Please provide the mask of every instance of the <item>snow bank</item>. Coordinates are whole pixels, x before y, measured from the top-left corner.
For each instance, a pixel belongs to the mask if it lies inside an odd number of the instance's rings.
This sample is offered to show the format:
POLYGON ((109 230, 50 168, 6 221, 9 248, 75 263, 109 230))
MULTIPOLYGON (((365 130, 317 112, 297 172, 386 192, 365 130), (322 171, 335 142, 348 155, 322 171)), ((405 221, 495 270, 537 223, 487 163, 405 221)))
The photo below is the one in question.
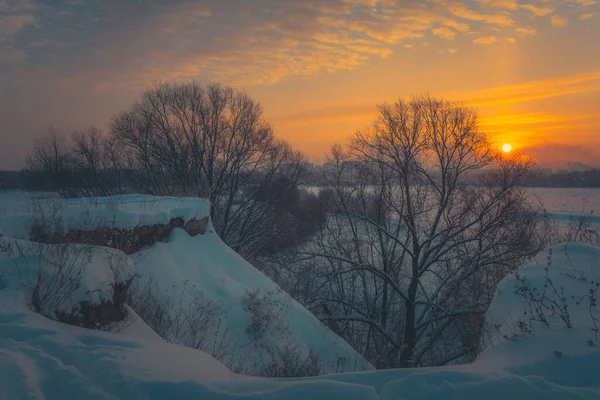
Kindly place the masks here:
POLYGON ((57 313, 76 314, 83 301, 92 306, 113 301, 114 286, 123 285, 135 274, 134 266, 130 258, 120 251, 108 248, 74 244, 66 245, 49 245, 10 238, 0 232, 0 286, 4 299, 13 296, 25 302, 30 302, 34 287, 39 289, 39 313, 57 320, 57 313))
POLYGON ((232 373, 212 357, 199 351, 167 343, 157 336, 138 318, 133 320, 122 330, 116 333, 95 331, 64 325, 32 313, 20 304, 8 304, 0 293, 0 399, 43 399, 47 400, 80 398, 93 399, 201 399, 205 400, 262 399, 352 399, 371 400, 378 399, 374 389, 368 386, 329 381, 290 382, 243 377, 232 373))
MULTIPOLYGON (((279 399, 362 399, 366 400, 419 399, 457 399, 484 398, 488 400, 503 399, 600 399, 600 380, 596 374, 600 365, 600 355, 596 349, 581 343, 591 337, 584 313, 573 309, 573 328, 567 329, 554 319, 550 328, 541 327, 515 341, 498 340, 471 365, 434 368, 394 370, 339 374, 303 379, 261 379, 235 375, 213 358, 199 351, 166 343, 131 311, 131 318, 119 332, 92 331, 58 323, 33 313, 26 308, 14 285, 5 283, 0 289, 0 399, 54 399, 77 398, 100 399, 252 399, 256 400, 279 399), (561 349, 564 355, 557 357, 553 352, 561 349)), ((553 249, 554 279, 566 288, 569 281, 577 291, 581 285, 560 272, 577 273, 592 277, 599 274, 597 263, 600 249, 578 244, 553 249)), ((515 280, 507 278, 489 313, 489 318, 504 319, 519 313, 519 298, 514 296, 515 280)), ((538 264, 523 268, 522 273, 532 283, 538 281, 545 264, 543 255, 538 264)), ((197 240, 178 231, 164 247, 177 242, 180 247, 197 240)), ((235 262, 235 257, 230 255, 214 261, 227 261, 227 266, 235 262)), ((213 246, 218 246, 214 237, 206 241, 213 246)))
POLYGON ((593 387, 600 388, 600 377, 596 374, 600 367, 600 332, 595 330, 600 327, 600 308, 590 306, 590 298, 600 294, 600 248, 578 243, 567 243, 552 247, 538 255, 536 263, 519 269, 520 280, 513 276, 506 278, 501 284, 487 314, 489 325, 495 325, 497 329, 492 329, 488 339, 492 345, 478 357, 477 363, 482 366, 486 365, 526 373, 541 371, 553 377, 561 384, 579 386, 594 383, 593 387), (523 295, 524 282, 540 298, 546 284, 546 304, 559 310, 543 309, 548 324, 540 322, 532 313, 523 295), (566 310, 571 328, 558 315, 565 312, 558 309, 566 310))
MULTIPOLYGON (((467 399, 505 400, 552 399, 597 399, 600 393, 597 387, 570 386, 557 383, 542 369, 522 374, 501 370, 489 371, 476 365, 459 367, 393 370, 342 374, 302 379, 266 379, 245 377, 231 373, 216 360, 202 352, 166 343, 152 332, 141 320, 137 319, 117 333, 93 331, 61 324, 32 313, 17 304, 7 304, 0 292, 0 399, 39 399, 52 400, 76 398, 97 399, 168 399, 239 400, 243 399, 264 400, 332 400, 467 399)), ((595 366, 591 364, 572 365, 573 371, 563 370, 571 374, 595 366)))
POLYGON ((131 229, 137 226, 145 225, 164 224, 175 218, 181 218, 186 222, 195 218, 200 219, 209 215, 209 202, 203 199, 180 197, 159 197, 147 195, 125 195, 105 197, 66 199, 38 192, 0 192, 0 230, 10 236, 25 239, 29 239, 29 230, 36 219, 45 219, 52 226, 59 221, 62 228, 66 231, 73 229, 92 229, 106 226, 117 229, 131 229))
POLYGON ((175 228, 165 244, 161 242, 132 256, 139 275, 135 285, 142 286, 150 278, 161 288, 178 299, 185 287, 202 293, 203 297, 224 306, 227 311, 220 323, 218 331, 211 332, 209 336, 226 334, 229 345, 237 349, 236 356, 248 370, 259 368, 271 360, 271 354, 289 345, 298 349, 304 360, 312 349, 322 360, 324 373, 372 370, 372 366, 344 341, 328 329, 306 309, 284 292, 272 281, 223 243, 210 226, 205 234, 191 237, 181 229, 175 228), (271 320, 265 328, 264 337, 257 339, 251 332, 252 314, 247 303, 248 295, 255 291, 262 313, 270 307, 271 314, 263 317, 271 320))

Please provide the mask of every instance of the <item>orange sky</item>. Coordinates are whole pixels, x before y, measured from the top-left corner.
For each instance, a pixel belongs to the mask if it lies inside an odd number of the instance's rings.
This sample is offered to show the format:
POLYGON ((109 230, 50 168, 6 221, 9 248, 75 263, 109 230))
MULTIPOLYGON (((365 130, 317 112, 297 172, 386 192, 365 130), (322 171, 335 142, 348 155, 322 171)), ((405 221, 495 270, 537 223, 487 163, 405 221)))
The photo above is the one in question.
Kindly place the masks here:
POLYGON ((105 1, 71 0, 51 3, 32 0, 8 0, 0 11, 0 168, 18 168, 36 137, 51 124, 67 132, 95 125, 105 130, 110 117, 130 105, 151 82, 177 80, 218 81, 244 89, 265 106, 265 116, 280 135, 314 160, 322 160, 332 144, 343 140, 372 121, 378 103, 427 92, 454 100, 465 101, 479 109, 481 125, 497 146, 510 142, 517 151, 531 155, 542 164, 556 166, 571 162, 600 165, 600 0, 321 0, 246 0, 105 1))

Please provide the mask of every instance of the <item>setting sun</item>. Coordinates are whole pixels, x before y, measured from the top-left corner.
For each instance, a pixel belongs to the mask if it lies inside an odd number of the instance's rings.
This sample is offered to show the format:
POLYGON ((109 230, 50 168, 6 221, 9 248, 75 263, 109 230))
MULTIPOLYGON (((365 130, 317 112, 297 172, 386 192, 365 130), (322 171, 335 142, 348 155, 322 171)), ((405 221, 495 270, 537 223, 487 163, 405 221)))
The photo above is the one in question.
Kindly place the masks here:
POLYGON ((502 146, 502 151, 505 153, 510 153, 512 150, 512 145, 507 143, 502 146))

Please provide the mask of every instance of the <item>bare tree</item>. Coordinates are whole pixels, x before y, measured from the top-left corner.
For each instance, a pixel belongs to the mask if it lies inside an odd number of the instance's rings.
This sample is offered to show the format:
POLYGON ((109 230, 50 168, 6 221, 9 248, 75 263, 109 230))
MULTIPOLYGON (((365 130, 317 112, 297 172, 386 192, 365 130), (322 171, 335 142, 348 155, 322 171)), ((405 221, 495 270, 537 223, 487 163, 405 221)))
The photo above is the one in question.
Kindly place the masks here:
POLYGON ((476 112, 469 108, 427 96, 380 106, 378 118, 372 126, 354 136, 346 148, 336 147, 332 151, 324 184, 331 197, 333 211, 325 228, 303 254, 300 260, 315 263, 313 272, 321 276, 320 285, 313 284, 310 308, 380 368, 445 364, 472 357, 478 350, 482 319, 499 280, 526 258, 536 253, 542 244, 536 239, 536 215, 528 206, 526 195, 520 184, 530 164, 518 159, 505 160, 493 152, 484 134, 478 130, 476 112))
POLYGON ((67 142, 64 136, 54 127, 49 127, 46 135, 44 136, 35 143, 33 150, 27 159, 27 169, 32 172, 35 180, 34 187, 49 190, 59 190, 69 186, 70 180, 70 150, 67 142))
POLYGON ((281 233, 265 220, 284 194, 285 190, 272 190, 274 181, 279 181, 295 187, 304 170, 304 160, 300 153, 294 151, 285 143, 275 139, 271 127, 262 119, 262 107, 244 93, 219 85, 200 86, 196 83, 182 84, 162 84, 144 93, 141 100, 130 109, 114 118, 111 125, 112 136, 125 148, 129 158, 129 167, 134 170, 135 182, 142 190, 156 195, 177 194, 208 197, 213 207, 213 224, 222 238, 236 251, 250 255, 260 251, 268 241, 281 233))
POLYGON ((73 143, 72 154, 72 174, 74 178, 74 189, 77 195, 84 196, 105 196, 124 193, 126 189, 125 176, 127 172, 124 152, 115 138, 103 136, 98 128, 92 127, 86 131, 73 133, 71 138, 73 143))
POLYGON ((162 196, 166 195, 206 197, 211 201, 213 226, 228 245, 249 259, 255 259, 261 254, 271 253, 284 246, 290 246, 299 241, 298 236, 312 233, 318 221, 306 221, 308 215, 318 219, 319 215, 297 205, 314 199, 298 195, 298 184, 306 169, 306 162, 301 154, 282 141, 275 139, 272 129, 263 118, 261 106, 243 92, 219 85, 201 86, 194 82, 182 84, 161 84, 145 92, 131 108, 112 119, 109 135, 103 135, 95 128, 73 133, 69 142, 54 129, 38 142, 29 160, 36 188, 55 190, 69 196, 104 196, 129 192, 139 192, 162 196))
POLYGON ((30 179, 33 188, 38 189, 56 191, 66 196, 103 196, 123 193, 127 190, 126 179, 127 174, 125 153, 114 138, 102 135, 99 129, 92 127, 85 131, 73 132, 69 140, 55 128, 49 128, 48 132, 41 138, 37 142, 27 161, 30 179))

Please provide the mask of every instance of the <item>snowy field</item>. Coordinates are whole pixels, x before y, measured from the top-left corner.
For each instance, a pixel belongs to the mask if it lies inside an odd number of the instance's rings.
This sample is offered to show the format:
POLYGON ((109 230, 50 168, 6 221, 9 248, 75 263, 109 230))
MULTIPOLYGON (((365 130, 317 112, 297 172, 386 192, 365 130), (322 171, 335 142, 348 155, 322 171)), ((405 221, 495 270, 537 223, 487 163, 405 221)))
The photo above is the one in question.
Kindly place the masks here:
POLYGON ((590 220, 590 227, 596 230, 600 230, 600 188, 530 188, 529 191, 532 203, 537 205, 540 204, 551 214, 554 219, 562 223, 568 222, 571 216, 586 215, 590 220))
POLYGON ((594 211, 596 214, 600 214, 600 188, 529 188, 528 190, 532 197, 533 201, 540 202, 549 212, 558 212, 578 214, 582 212, 594 211))
MULTIPOLYGON (((486 317, 492 328, 485 336, 490 345, 471 365, 433 368, 356 372, 299 379, 260 379, 235 374, 205 352, 168 343, 151 330, 145 322, 130 310, 128 319, 112 332, 94 331, 63 324, 30 311, 26 304, 28 281, 35 279, 37 266, 44 264, 32 256, 28 257, 29 274, 21 274, 19 256, 0 253, 0 399, 265 399, 490 399, 600 399, 600 343, 598 329, 600 314, 593 305, 600 276, 600 249, 576 243, 558 245, 540 254, 533 263, 520 269, 520 279, 511 276, 503 281, 486 317), (522 293, 546 293, 548 277, 556 290, 547 290, 547 300, 556 305, 557 310, 531 313, 532 305, 522 293), (564 310, 568 310, 567 325, 564 310)), ((278 323, 286 325, 303 352, 315 347, 325 361, 326 373, 341 370, 337 361, 340 357, 353 361, 341 368, 344 372, 372 369, 345 342, 326 329, 303 307, 279 291, 276 285, 227 247, 209 227, 206 234, 193 237, 176 228, 166 240, 131 256, 126 269, 135 268, 142 282, 149 277, 179 293, 183 285, 193 285, 213 300, 229 302, 228 324, 236 343, 236 352, 251 365, 267 355, 243 342, 249 317, 241 304, 248 291, 255 290, 284 300, 285 312, 277 316, 278 323)), ((157 223, 176 216, 186 219, 206 213, 207 203, 169 199, 132 197, 119 199, 122 207, 112 200, 96 201, 98 217, 115 220, 124 227, 141 223, 157 223)), ((30 217, 29 194, 3 193, 0 197, 0 228, 3 243, 15 243, 13 237, 26 232, 30 217)), ((573 213, 582 209, 579 200, 588 199, 586 210, 597 209, 600 192, 587 190, 571 196, 572 189, 536 189, 536 194, 545 194, 544 203, 549 212, 573 213)), ((109 252, 95 248, 93 268, 83 279, 77 297, 84 297, 116 279, 110 269, 109 252)), ((71 227, 83 213, 89 215, 89 206, 79 207, 76 200, 60 200, 53 198, 47 204, 65 201, 63 217, 71 227)))

